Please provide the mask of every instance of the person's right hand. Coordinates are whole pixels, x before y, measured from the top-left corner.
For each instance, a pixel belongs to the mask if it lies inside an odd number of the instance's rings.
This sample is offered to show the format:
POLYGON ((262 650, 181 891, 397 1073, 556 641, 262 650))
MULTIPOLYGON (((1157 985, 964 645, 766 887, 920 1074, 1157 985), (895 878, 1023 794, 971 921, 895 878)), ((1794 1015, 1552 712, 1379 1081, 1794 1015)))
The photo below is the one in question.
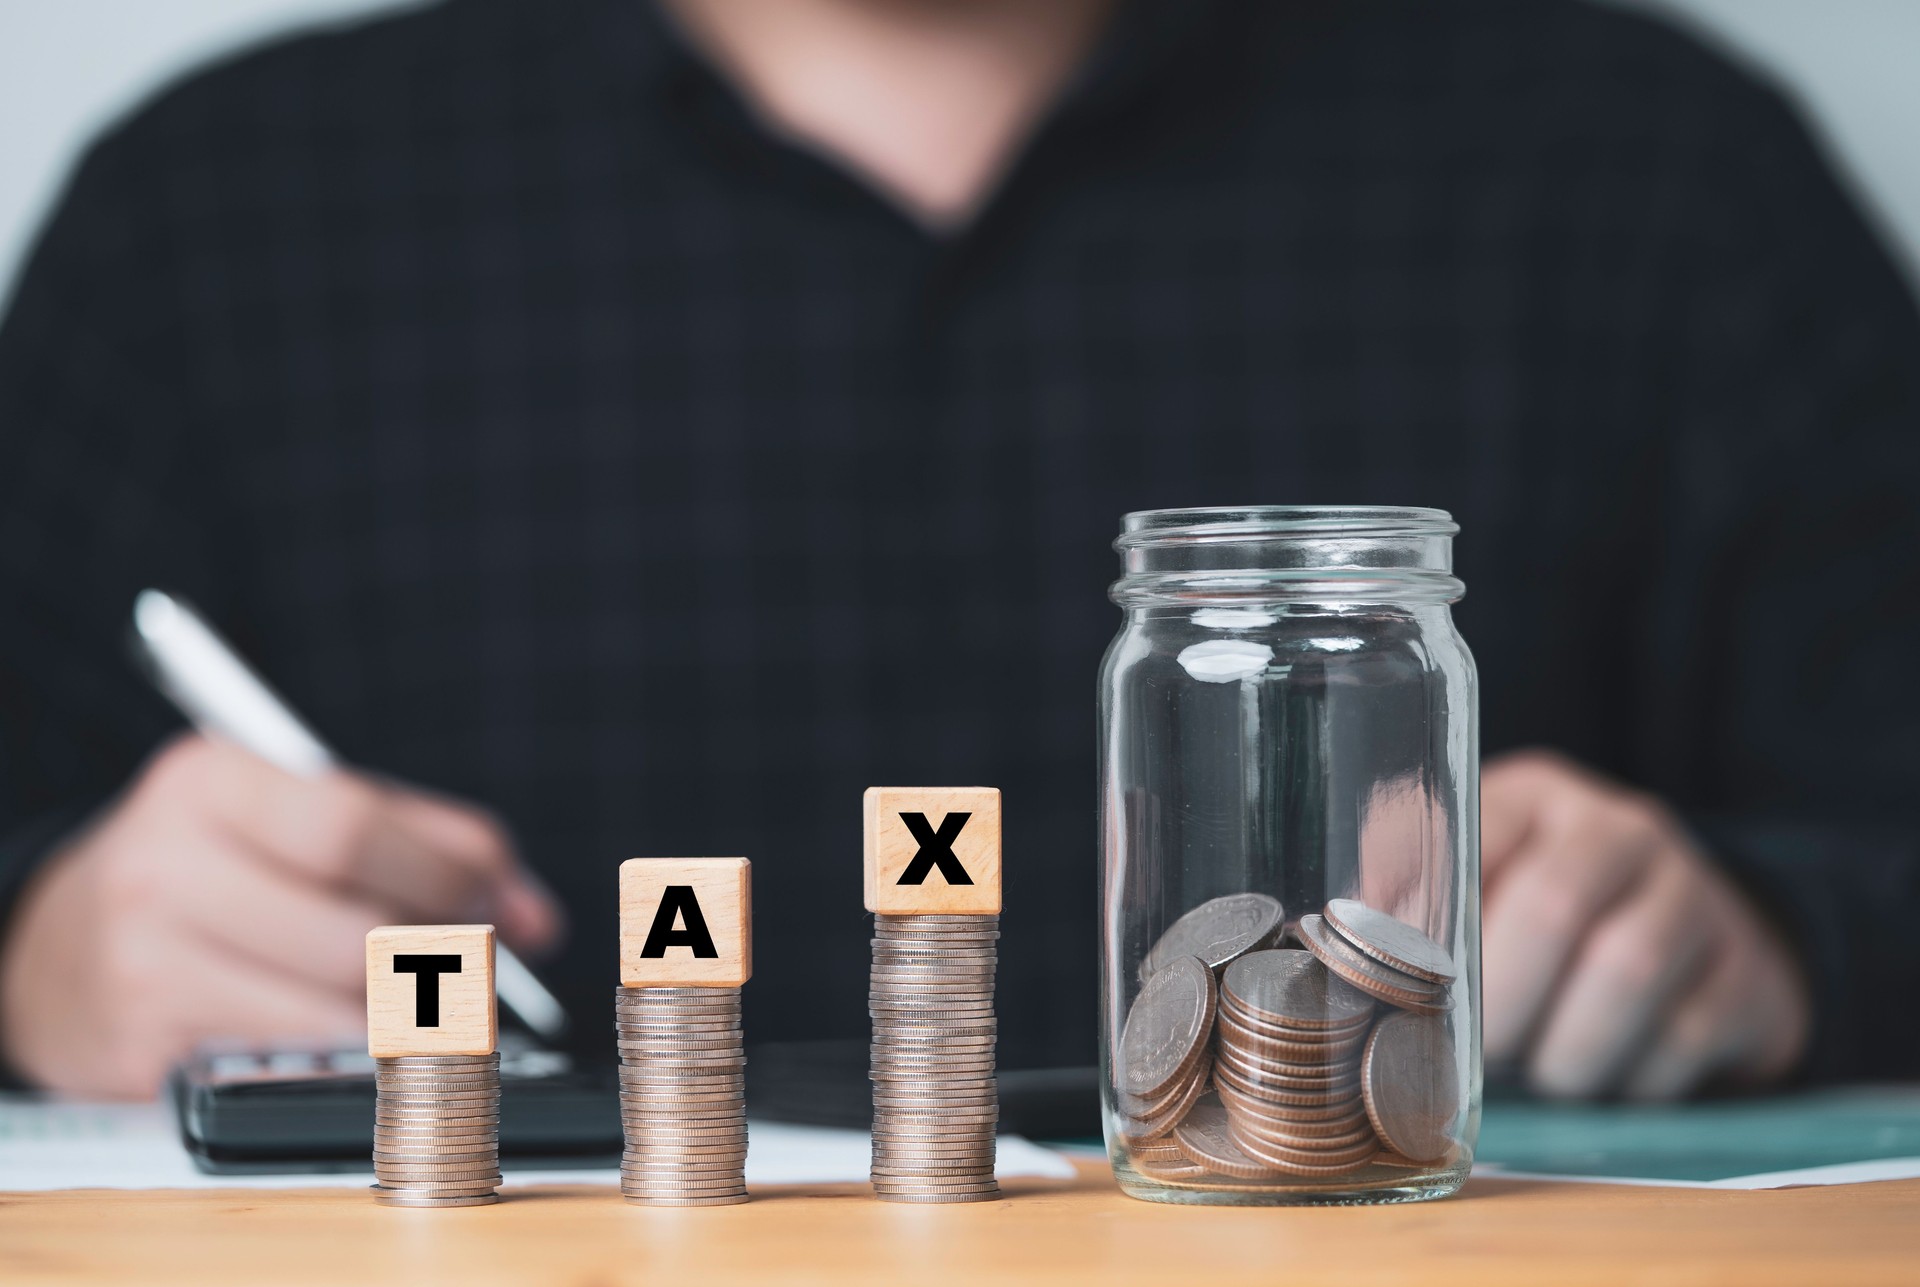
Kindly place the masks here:
POLYGON ((49 860, 24 891, 0 957, 0 1049, 18 1072, 42 1085, 76 1094, 119 1097, 151 1095, 172 1063, 206 1037, 261 1039, 346 1036, 364 1031, 364 936, 378 924, 491 921, 511 946, 538 950, 559 935, 559 913, 548 895, 521 869, 500 826, 477 809, 340 770, 312 780, 293 777, 232 746, 189 735, 156 754, 121 798, 49 860))

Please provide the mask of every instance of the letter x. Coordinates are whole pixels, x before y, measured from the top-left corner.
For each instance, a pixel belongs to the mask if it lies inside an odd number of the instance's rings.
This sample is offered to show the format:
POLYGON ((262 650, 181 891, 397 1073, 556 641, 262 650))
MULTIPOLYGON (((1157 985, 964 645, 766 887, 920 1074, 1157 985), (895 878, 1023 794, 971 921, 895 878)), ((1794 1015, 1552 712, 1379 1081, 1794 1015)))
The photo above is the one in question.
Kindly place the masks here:
POLYGON ((937 868, 949 885, 970 885, 975 883, 952 850, 952 845, 971 816, 971 812, 954 812, 946 814, 937 832, 930 826, 924 813, 904 812, 899 815, 919 847, 896 883, 900 885, 921 885, 932 869, 937 868))

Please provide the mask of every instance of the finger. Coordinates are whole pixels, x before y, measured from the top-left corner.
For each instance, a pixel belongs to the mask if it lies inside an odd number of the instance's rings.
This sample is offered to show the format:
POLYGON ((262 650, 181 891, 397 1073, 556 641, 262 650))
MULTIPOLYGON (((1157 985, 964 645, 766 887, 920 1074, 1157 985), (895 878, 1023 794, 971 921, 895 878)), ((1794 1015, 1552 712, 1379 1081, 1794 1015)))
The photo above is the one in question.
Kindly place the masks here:
POLYGON ((329 889, 352 893, 386 910, 393 919, 489 921, 494 918, 497 888, 505 884, 513 863, 500 833, 472 813, 340 770, 310 780, 293 777, 243 754, 215 745, 199 762, 200 790, 216 827, 289 873, 329 889))
POLYGON ((491 814, 417 790, 394 790, 391 799, 396 824, 424 846, 470 867, 479 877, 482 901, 476 905, 473 919, 494 922, 509 945, 537 950, 551 945, 560 935, 563 917, 556 899, 519 861, 510 836, 491 814))
POLYGON ((1481 858, 1483 887, 1489 886, 1524 846, 1534 828, 1540 800, 1551 787, 1549 775, 1543 771, 1541 759, 1532 753, 1519 752, 1488 761, 1483 768, 1480 787, 1481 858))
POLYGON ((1627 1097, 1644 1100, 1673 1100, 1693 1092, 1726 1065, 1746 1037, 1742 1002, 1746 981, 1736 953, 1720 952, 1694 988, 1681 998, 1669 1013, 1648 1048, 1624 1078, 1622 1090, 1627 1097))
POLYGON ((216 843, 206 847, 199 856, 201 870, 192 887, 175 900, 182 922, 235 954, 353 1001, 364 994, 364 942, 367 932, 390 919, 374 904, 293 876, 233 846, 216 843))
POLYGON ((1591 1097, 1612 1089, 1644 1048, 1676 998, 1696 980, 1715 940, 1698 880, 1683 860, 1659 862, 1648 879, 1592 928, 1575 955, 1527 1061, 1528 1084, 1539 1094, 1562 1097, 1591 1097))
POLYGON ((348 1042, 365 1030, 364 1006, 231 954, 186 926, 157 924, 131 927, 115 936, 106 951, 117 958, 116 983, 84 1019, 97 1043, 81 1081, 90 1089, 116 1096, 151 1095, 173 1065, 201 1042, 222 1037, 251 1041, 297 1038, 348 1042))
POLYGON ((252 1040, 307 1039, 327 1042, 356 1040, 366 1031, 365 1005, 232 954, 210 941, 203 941, 202 950, 182 956, 169 983, 195 999, 177 1020, 177 1030, 188 1046, 213 1038, 243 1038, 252 1040))
POLYGON ((1485 997, 1485 1046, 1489 1060, 1499 1063, 1516 1061, 1527 1047, 1561 981, 1575 947, 1583 942, 1590 927, 1633 889, 1646 873, 1653 851, 1645 837, 1623 835, 1598 816, 1568 833, 1543 832, 1487 900, 1482 948, 1485 997))

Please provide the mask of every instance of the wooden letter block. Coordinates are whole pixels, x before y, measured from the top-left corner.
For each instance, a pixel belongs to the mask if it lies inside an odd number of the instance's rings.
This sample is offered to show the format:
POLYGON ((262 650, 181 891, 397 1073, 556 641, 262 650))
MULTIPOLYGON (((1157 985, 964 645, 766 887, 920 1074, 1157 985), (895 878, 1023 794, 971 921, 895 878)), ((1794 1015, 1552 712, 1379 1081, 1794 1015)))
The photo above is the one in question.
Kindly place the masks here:
POLYGON ((495 930, 490 924, 457 925, 379 927, 367 934, 366 952, 369 1053, 375 1057, 385 1057, 492 1053, 498 1040, 494 966, 495 930))
POLYGON ((750 863, 746 858, 634 858, 623 863, 620 870, 620 974, 624 987, 702 986, 737 987, 748 981, 752 969, 750 863))
POLYGON ((871 787, 865 793, 865 900, 868 911, 892 915, 933 914, 998 914, 1001 910, 1001 798, 998 788, 921 788, 871 787))

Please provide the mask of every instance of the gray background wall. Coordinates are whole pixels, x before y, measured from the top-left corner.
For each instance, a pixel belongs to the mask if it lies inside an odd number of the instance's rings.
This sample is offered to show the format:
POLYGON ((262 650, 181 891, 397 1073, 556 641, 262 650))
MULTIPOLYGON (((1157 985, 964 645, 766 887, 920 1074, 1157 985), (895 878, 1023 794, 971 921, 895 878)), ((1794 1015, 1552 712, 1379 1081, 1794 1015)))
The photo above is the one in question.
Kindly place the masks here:
MULTIPOLYGON (((163 82, 209 56, 290 29, 400 7, 396 0, 0 0, 0 302, 6 298, 19 260, 88 136, 163 82)), ((1787 83, 1832 146, 1834 154, 1913 280, 1920 283, 1920 68, 1920 0, 1632 0, 1677 16, 1787 83)))

